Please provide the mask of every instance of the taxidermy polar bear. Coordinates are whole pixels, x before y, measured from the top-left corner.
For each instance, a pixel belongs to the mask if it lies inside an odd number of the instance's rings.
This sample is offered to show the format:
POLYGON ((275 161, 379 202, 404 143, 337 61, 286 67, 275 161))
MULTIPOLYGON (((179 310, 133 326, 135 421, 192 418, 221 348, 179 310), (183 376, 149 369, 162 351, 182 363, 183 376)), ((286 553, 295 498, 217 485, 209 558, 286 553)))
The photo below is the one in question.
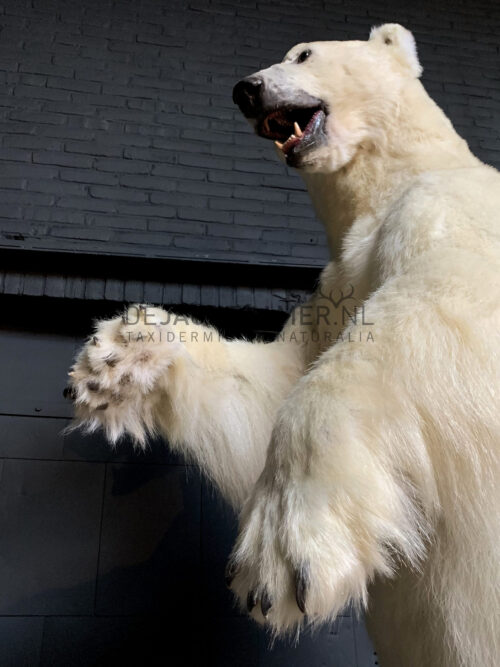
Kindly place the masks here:
POLYGON ((252 615, 276 633, 295 632, 302 626, 332 619, 349 603, 367 608, 368 622, 382 665, 398 667, 494 667, 500 658, 499 596, 500 290, 500 175, 475 157, 418 81, 421 71, 412 34, 393 23, 373 30, 368 41, 310 43, 295 46, 281 62, 244 79, 235 86, 234 98, 259 135, 276 140, 280 155, 300 171, 327 232, 332 257, 308 306, 296 311, 276 340, 270 343, 222 339, 210 328, 146 306, 130 308, 127 317, 101 322, 78 358, 70 376, 78 423, 90 429, 103 427, 112 443, 127 432, 143 445, 148 433, 161 432, 176 450, 197 461, 241 515, 240 533, 228 569, 229 584, 252 615))

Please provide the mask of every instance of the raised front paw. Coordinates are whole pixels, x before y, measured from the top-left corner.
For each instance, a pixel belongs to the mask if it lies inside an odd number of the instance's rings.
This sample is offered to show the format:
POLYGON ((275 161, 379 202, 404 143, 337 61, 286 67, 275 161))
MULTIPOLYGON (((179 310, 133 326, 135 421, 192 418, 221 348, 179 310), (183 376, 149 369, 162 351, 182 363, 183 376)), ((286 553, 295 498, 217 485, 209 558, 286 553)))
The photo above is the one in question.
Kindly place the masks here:
POLYGON ((366 599, 366 585, 373 572, 373 553, 368 538, 363 552, 363 528, 351 524, 348 498, 343 505, 324 479, 315 478, 306 472, 300 477, 284 480, 281 472, 266 469, 243 511, 239 536, 227 568, 227 583, 238 596, 241 604, 258 622, 266 622, 274 633, 286 633, 298 628, 305 623, 315 623, 334 619, 348 603, 363 604, 366 599))
POLYGON ((109 439, 114 442, 126 431, 138 442, 144 444, 146 435, 153 430, 153 410, 165 387, 167 370, 177 356, 181 353, 182 345, 174 336, 166 311, 148 306, 132 306, 120 317, 99 322, 94 332, 80 352, 70 374, 70 383, 64 393, 74 400, 76 425, 82 425, 88 430, 94 430, 100 426, 104 428, 109 439))

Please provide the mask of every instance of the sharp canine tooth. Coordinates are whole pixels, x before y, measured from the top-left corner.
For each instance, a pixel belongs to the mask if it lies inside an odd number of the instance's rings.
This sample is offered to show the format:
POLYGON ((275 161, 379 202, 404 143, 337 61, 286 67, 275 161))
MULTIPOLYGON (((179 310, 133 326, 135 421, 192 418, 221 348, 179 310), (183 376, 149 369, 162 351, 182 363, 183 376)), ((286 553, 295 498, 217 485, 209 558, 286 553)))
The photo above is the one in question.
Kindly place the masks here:
POLYGON ((278 149, 279 147, 280 151, 282 149, 284 144, 279 142, 280 141, 276 141, 274 142, 278 149))
POLYGON ((295 120, 294 125, 294 132, 297 137, 302 137, 303 133, 298 123, 295 120))

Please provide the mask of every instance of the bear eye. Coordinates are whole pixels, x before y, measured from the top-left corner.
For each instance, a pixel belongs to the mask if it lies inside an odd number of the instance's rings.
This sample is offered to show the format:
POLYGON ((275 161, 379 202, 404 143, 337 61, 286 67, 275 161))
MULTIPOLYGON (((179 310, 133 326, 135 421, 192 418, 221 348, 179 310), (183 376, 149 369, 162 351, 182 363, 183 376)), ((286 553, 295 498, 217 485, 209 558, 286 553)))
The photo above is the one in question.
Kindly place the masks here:
POLYGON ((297 61, 298 64, 302 63, 309 58, 311 54, 311 50, 307 49, 298 54, 297 61))

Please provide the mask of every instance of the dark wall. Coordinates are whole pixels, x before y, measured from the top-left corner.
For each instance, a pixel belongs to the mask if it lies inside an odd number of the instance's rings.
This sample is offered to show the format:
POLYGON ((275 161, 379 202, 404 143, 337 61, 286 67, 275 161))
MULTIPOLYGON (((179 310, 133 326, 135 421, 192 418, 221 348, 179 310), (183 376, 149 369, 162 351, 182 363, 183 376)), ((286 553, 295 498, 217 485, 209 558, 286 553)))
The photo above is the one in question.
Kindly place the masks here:
POLYGON ((476 153, 489 163, 500 164, 500 89, 499 46, 500 12, 496 1, 417 3, 389 0, 257 2, 253 0, 144 0, 4 0, 0 9, 0 67, 4 91, 1 97, 0 245, 30 248, 241 261, 322 265, 326 257, 322 230, 313 215, 299 179, 277 162, 272 146, 256 138, 231 102, 231 88, 238 78, 279 59, 296 42, 305 40, 366 38, 372 24, 398 20, 415 32, 425 72, 424 82, 429 91, 446 110, 476 153))

